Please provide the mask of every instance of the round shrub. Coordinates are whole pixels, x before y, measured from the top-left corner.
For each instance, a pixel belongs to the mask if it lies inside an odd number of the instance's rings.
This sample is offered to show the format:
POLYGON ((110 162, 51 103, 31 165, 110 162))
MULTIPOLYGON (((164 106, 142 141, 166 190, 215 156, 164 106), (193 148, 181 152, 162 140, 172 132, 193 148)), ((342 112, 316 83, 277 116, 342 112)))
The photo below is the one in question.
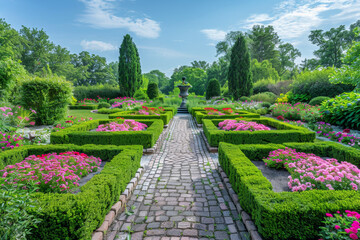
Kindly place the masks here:
POLYGON ((38 113, 34 115, 35 121, 37 125, 52 125, 57 121, 61 120, 65 117, 67 110, 67 105, 71 102, 72 94, 72 86, 70 82, 68 82, 61 78, 54 76, 51 77, 41 78, 38 77, 34 79, 24 81, 21 87, 21 98, 22 104, 25 108, 34 110, 38 113))
POLYGON ((148 98, 146 92, 143 90, 141 89, 139 89, 135 91, 133 98, 137 100, 143 100, 148 98))
POLYGON ((238 99, 243 102, 247 101, 251 101, 251 99, 249 97, 243 96, 238 99))
POLYGON ((271 104, 272 103, 266 102, 262 102, 261 105, 261 107, 266 108, 270 108, 271 104))
POLYGON ((111 105, 110 104, 105 102, 102 102, 98 104, 98 109, 105 108, 110 108, 111 105))
POLYGON ((114 86, 105 84, 107 85, 101 85, 83 86, 79 86, 75 87, 73 92, 75 97, 78 99, 83 99, 87 98, 96 99, 99 97, 104 98, 108 98, 113 99, 120 96, 120 91, 118 86, 114 86))
POLYGON ((153 83, 149 83, 148 86, 147 90, 147 94, 150 100, 151 99, 156 99, 154 98, 158 97, 159 93, 159 91, 157 83, 151 82, 153 83))
POLYGON ((264 79, 260 80, 254 83, 253 88, 253 93, 255 94, 263 92, 268 92, 269 90, 269 85, 271 84, 275 84, 275 81, 271 79, 264 79))
POLYGON ((309 105, 315 106, 317 105, 321 105, 322 102, 330 99, 329 97, 321 96, 317 97, 316 97, 312 99, 309 103, 309 105))
POLYGON ((211 79, 207 87, 206 94, 206 99, 209 99, 213 97, 220 96, 221 94, 221 89, 219 81, 216 79, 211 79))
POLYGON ((270 92, 266 92, 262 93, 256 94, 250 97, 251 100, 255 101, 268 102, 272 104, 273 103, 275 103, 276 97, 277 99, 276 95, 270 92))

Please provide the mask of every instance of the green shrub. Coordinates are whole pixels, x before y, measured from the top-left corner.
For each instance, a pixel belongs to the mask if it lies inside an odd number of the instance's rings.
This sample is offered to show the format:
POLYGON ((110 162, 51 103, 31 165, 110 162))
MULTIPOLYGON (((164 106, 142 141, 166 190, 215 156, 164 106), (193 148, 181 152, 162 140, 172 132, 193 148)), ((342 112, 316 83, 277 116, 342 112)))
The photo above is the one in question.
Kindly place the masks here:
POLYGON ((164 96, 159 96, 161 97, 157 97, 157 101, 158 100, 162 103, 166 102, 165 101, 164 96))
POLYGON ((229 119, 233 119, 241 117, 248 118, 260 118, 260 115, 256 113, 252 113, 245 111, 239 111, 237 110, 233 112, 238 114, 237 115, 233 114, 234 115, 208 115, 205 110, 201 110, 203 111, 195 111, 193 115, 195 118, 198 124, 202 124, 203 123, 203 119, 224 119, 222 120, 229 119))
POLYGON ((272 104, 268 102, 262 102, 261 105, 261 107, 266 108, 270 108, 272 104))
POLYGON ((147 89, 147 94, 149 98, 150 99, 154 99, 158 97, 159 93, 159 91, 157 83, 151 82, 153 83, 149 83, 147 89))
POLYGON ((356 129, 360 130, 360 93, 351 92, 349 93, 345 93, 327 101, 323 102, 320 109, 323 113, 324 121, 328 123, 342 126, 347 128, 356 129))
POLYGON ((36 111, 35 118, 36 124, 41 125, 50 125, 64 118, 66 114, 68 105, 71 101, 72 94, 72 90, 71 83, 66 81, 61 78, 54 76, 50 77, 44 78, 37 78, 25 81, 23 83, 21 87, 21 96, 22 104, 25 108, 30 109, 30 108, 36 111))
POLYGON ((112 106, 108 103, 102 102, 98 104, 98 109, 105 108, 109 108, 112 106))
POLYGON ((319 226, 321 226, 325 214, 338 211, 342 211, 350 209, 356 211, 360 211, 360 195, 358 191, 346 190, 339 191, 323 190, 315 190, 300 192, 273 192, 271 183, 265 178, 261 172, 251 161, 259 161, 268 156, 270 151, 287 147, 293 148, 300 152, 313 153, 319 156, 336 158, 340 161, 348 161, 356 165, 360 165, 360 151, 336 143, 324 142, 318 143, 295 143, 273 144, 257 144, 235 145, 224 143, 220 143, 219 150, 219 162, 222 168, 227 175, 234 190, 238 195, 240 204, 251 216, 260 233, 264 239, 278 240, 289 239, 301 239, 305 240, 318 239, 319 226))
POLYGON ((85 105, 69 105, 69 109, 71 110, 75 110, 79 109, 84 110, 94 110, 98 108, 98 105, 92 104, 88 105, 84 104, 85 105))
POLYGON ((220 88, 220 84, 218 80, 216 79, 211 79, 208 84, 206 91, 206 99, 209 99, 213 97, 220 96, 221 94, 220 88))
POLYGON ((276 95, 270 92, 262 92, 264 93, 259 93, 251 96, 250 99, 253 101, 264 102, 275 103, 276 97, 277 99, 276 95))
POLYGON ((167 111, 166 111, 158 116, 159 115, 132 115, 135 114, 135 111, 123 111, 121 112, 120 112, 109 115, 109 119, 123 118, 128 119, 159 119, 163 120, 165 126, 166 125, 170 122, 171 118, 172 120, 173 115, 171 112, 167 111))
MULTIPOLYGON (((302 102, 307 102, 311 99, 320 96, 333 97, 344 92, 348 92, 353 90, 354 86, 343 84, 331 84, 329 80, 329 76, 333 71, 332 67, 327 69, 310 71, 305 71, 298 75, 292 85, 292 92, 295 96, 299 96, 303 97, 302 102)), ((297 100, 295 99, 291 102, 296 102, 297 100)))
POLYGON ((253 91, 253 93, 256 94, 264 92, 269 92, 269 85, 271 84, 275 84, 275 80, 274 80, 270 78, 271 79, 263 79, 258 81, 254 83, 253 88, 254 86, 253 91))
POLYGON ((309 103, 309 105, 315 106, 317 105, 321 105, 322 102, 325 101, 329 100, 331 98, 323 96, 318 96, 320 97, 316 97, 312 99, 309 103))
POLYGON ((94 99, 98 99, 98 97, 104 98, 108 98, 113 99, 120 96, 120 91, 118 86, 106 85, 94 85, 92 86, 79 86, 75 87, 73 93, 76 99, 83 99, 87 98, 94 99))
POLYGON ((315 138, 315 132, 309 130, 305 128, 296 126, 283 122, 278 121, 274 119, 262 117, 263 118, 242 118, 237 120, 251 121, 266 125, 275 128, 275 130, 261 131, 231 131, 219 130, 218 127, 219 122, 224 121, 219 119, 203 119, 203 127, 204 133, 210 145, 214 147, 218 147, 220 142, 225 142, 235 144, 256 144, 280 143, 289 142, 313 142, 315 138))
POLYGON ((49 153, 59 153, 69 151, 75 151, 98 157, 107 162, 102 171, 80 188, 79 194, 66 193, 58 194, 31 193, 32 198, 37 201, 38 209, 33 209, 29 213, 42 220, 37 228, 32 229, 32 234, 26 237, 31 240, 44 239, 55 239, 84 240, 91 239, 92 232, 96 229, 103 223, 105 216, 110 210, 112 205, 119 200, 119 196, 126 188, 126 186, 133 177, 140 166, 140 162, 143 150, 142 146, 124 146, 86 145, 82 146, 70 145, 48 145, 44 146, 25 146, 0 153, 0 170, 9 164, 14 164, 20 162, 26 157, 30 155, 39 155, 49 153))
POLYGON ((119 112, 123 111, 122 110, 118 108, 111 108, 113 109, 106 108, 103 108, 99 109, 97 113, 100 114, 111 114, 119 112))
POLYGON ((243 96, 239 98, 239 101, 245 102, 246 101, 251 101, 251 99, 249 97, 243 96))
POLYGON ((137 100, 144 100, 148 98, 146 93, 147 92, 141 89, 139 89, 135 91, 133 98, 137 100))
POLYGON ((291 84, 294 82, 291 80, 286 80, 282 81, 279 81, 273 84, 269 84, 268 87, 269 91, 273 93, 278 96, 281 94, 285 94, 291 90, 291 84))
POLYGON ((149 127, 144 131, 130 131, 108 132, 103 132, 89 131, 96 128, 101 124, 105 124, 113 121, 122 122, 125 120, 113 119, 110 120, 94 120, 71 126, 71 127, 55 132, 51 133, 50 140, 52 144, 67 144, 69 143, 79 145, 93 144, 104 145, 141 145, 145 148, 150 148, 154 146, 160 135, 163 130, 164 123, 158 119, 150 120, 146 120, 142 119, 136 120, 147 125, 149 127))

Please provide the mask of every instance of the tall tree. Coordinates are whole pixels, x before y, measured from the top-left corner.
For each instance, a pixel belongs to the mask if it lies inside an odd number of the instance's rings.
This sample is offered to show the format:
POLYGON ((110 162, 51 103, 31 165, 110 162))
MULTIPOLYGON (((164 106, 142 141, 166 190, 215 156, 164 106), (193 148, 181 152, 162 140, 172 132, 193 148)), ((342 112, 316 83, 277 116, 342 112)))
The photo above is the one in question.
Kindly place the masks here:
POLYGON ((193 92, 197 95, 203 95, 206 89, 205 86, 207 79, 207 75, 205 71, 203 69, 190 67, 184 67, 186 68, 181 68, 181 70, 180 71, 176 70, 171 77, 170 82, 170 84, 174 84, 173 85, 172 91, 174 89, 174 85, 176 85, 181 81, 182 77, 186 77, 186 81, 192 85, 192 88, 190 88, 189 93, 193 92))
POLYGON ((119 61, 119 80, 120 92, 122 96, 132 97, 137 89, 139 89, 142 84, 142 79, 140 62, 140 58, 135 43, 133 43, 132 39, 129 34, 125 35, 119 51, 120 52, 119 61))
POLYGON ((17 31, 15 29, 11 28, 10 24, 6 23, 4 19, 0 19, 0 60, 3 60, 7 58, 12 58, 10 59, 16 60, 20 59, 22 49, 21 38, 17 31))
POLYGON ((272 26, 254 25, 249 35, 250 40, 251 38, 250 47, 251 53, 251 57, 258 60, 259 63, 265 60, 269 60, 274 68, 278 71, 280 67, 279 58, 279 51, 277 50, 277 46, 280 42, 279 37, 272 26))
POLYGON ((228 61, 230 61, 231 55, 231 51, 233 46, 240 35, 245 35, 240 31, 232 31, 228 33, 227 33, 224 41, 220 41, 216 46, 216 52, 217 52, 216 56, 220 56, 221 55, 228 61))
POLYGON ((254 83, 260 80, 267 79, 271 79, 275 81, 281 80, 280 79, 280 78, 277 71, 273 68, 271 62, 270 62, 267 60, 262 61, 261 63, 259 62, 255 59, 254 59, 250 61, 252 62, 251 63, 252 79, 254 83))
POLYGON ((197 68, 204 69, 202 70, 207 71, 208 67, 209 69, 209 64, 205 61, 194 61, 192 62, 191 63, 192 67, 197 68))
POLYGON ((229 61, 225 61, 227 60, 223 57, 221 57, 217 60, 219 61, 212 62, 214 63, 207 69, 208 80, 207 82, 214 78, 218 80, 221 86, 223 86, 227 80, 227 77, 229 65, 229 61))
POLYGON ((244 36, 240 36, 232 49, 231 55, 231 59, 229 68, 228 77, 229 91, 236 100, 243 96, 248 96, 252 93, 253 85, 252 80, 252 76, 250 62, 250 54, 247 45, 246 40, 244 36))
POLYGON ((280 70, 279 75, 281 76, 287 71, 293 71, 293 70, 295 66, 295 60, 297 57, 301 57, 301 54, 299 50, 295 48, 292 44, 288 43, 284 43, 280 45, 279 46, 279 54, 280 66, 280 70))
POLYGON ((43 29, 39 30, 36 28, 31 29, 24 26, 23 25, 20 31, 23 41, 23 48, 21 60, 23 64, 28 72, 33 73, 37 72, 42 70, 42 68, 46 67, 49 62, 50 54, 54 47, 54 44, 50 41, 48 36, 43 29))
POLYGON ((337 28, 332 28, 328 31, 318 30, 312 30, 309 36, 309 40, 320 48, 318 50, 314 51, 314 55, 319 59, 319 64, 326 67, 341 67, 342 64, 341 59, 346 49, 349 45, 349 37, 350 33, 346 30, 344 25, 342 25, 337 28))

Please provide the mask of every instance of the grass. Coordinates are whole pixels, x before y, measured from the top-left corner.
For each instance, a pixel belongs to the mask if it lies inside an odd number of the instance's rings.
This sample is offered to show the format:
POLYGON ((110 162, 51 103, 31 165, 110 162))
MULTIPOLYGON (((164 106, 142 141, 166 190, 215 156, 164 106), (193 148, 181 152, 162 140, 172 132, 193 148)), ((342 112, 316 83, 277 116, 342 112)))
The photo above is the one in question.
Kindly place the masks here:
POLYGON ((74 116, 78 118, 84 117, 82 118, 88 118, 86 117, 93 118, 94 120, 101 119, 108 119, 108 116, 103 114, 99 114, 90 112, 90 110, 68 110, 68 116, 74 116))

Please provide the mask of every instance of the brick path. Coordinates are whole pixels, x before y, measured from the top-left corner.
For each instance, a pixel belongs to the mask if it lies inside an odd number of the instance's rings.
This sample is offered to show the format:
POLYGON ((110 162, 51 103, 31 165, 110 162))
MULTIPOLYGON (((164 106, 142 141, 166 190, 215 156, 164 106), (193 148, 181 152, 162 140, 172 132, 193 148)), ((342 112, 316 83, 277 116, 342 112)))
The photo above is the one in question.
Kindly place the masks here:
POLYGON ((127 211, 119 215, 109 229, 106 239, 113 240, 130 239, 134 240, 143 239, 159 240, 186 239, 250 239, 249 235, 244 226, 228 193, 224 187, 217 169, 217 154, 209 154, 200 135, 200 130, 195 127, 190 115, 178 115, 174 117, 172 124, 166 131, 162 145, 152 157, 147 170, 140 180, 127 206, 127 211))

